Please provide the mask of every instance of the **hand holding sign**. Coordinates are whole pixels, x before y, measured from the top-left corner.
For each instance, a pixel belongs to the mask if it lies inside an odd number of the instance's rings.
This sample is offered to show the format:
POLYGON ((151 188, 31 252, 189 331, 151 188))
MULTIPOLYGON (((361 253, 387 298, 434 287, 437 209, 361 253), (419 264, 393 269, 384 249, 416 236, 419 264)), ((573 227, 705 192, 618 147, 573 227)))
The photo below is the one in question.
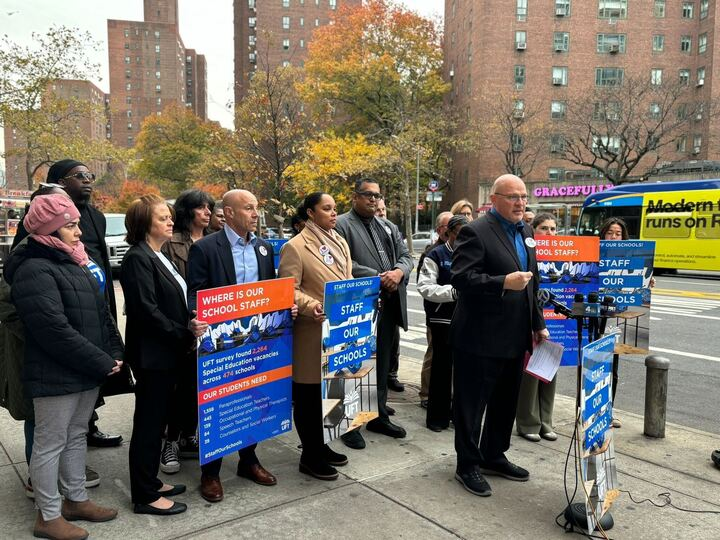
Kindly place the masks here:
POLYGON ((512 290, 519 291, 524 290, 532 278, 533 275, 532 272, 525 272, 517 271, 512 273, 505 276, 504 284, 503 288, 508 290, 512 290))
POLYGON ((206 331, 208 327, 208 323, 203 321, 199 321, 196 316, 197 314, 196 310, 192 310, 192 315, 195 317, 190 321, 189 326, 190 331, 192 332, 194 337, 201 337, 206 331))
POLYGON ((324 321, 325 319, 325 315, 323 310, 323 306, 321 303, 317 303, 313 310, 313 318, 316 322, 320 323, 324 321))

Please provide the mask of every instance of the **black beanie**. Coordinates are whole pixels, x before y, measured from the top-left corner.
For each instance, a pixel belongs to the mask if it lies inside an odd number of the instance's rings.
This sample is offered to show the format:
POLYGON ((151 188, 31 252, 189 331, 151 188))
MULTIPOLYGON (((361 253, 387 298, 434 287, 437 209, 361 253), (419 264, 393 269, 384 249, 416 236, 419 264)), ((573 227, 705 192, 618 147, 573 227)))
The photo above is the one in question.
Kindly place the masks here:
POLYGON ((85 164, 81 162, 70 159, 66 159, 55 162, 48 170, 46 182, 51 183, 57 183, 60 179, 64 178, 69 171, 78 166, 85 166, 85 164))

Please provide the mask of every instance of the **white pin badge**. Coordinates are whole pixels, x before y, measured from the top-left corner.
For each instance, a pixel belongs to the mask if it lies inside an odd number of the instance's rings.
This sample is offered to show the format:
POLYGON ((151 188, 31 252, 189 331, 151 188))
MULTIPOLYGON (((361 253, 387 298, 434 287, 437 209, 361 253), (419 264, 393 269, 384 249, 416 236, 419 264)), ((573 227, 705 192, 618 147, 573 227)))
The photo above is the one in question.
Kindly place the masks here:
POLYGON ((262 256, 267 256, 268 252, 265 246, 261 246, 260 245, 259 250, 262 256))
POLYGON ((527 237, 526 239, 525 237, 525 244, 530 248, 535 248, 537 243, 536 243, 535 239, 531 237, 527 237))
POLYGON ((329 252, 329 247, 326 245, 321 245, 319 249, 319 251, 320 255, 324 256, 328 254, 329 252))
POLYGON ((325 264, 329 266, 333 264, 334 262, 334 258, 329 253, 324 255, 324 260, 325 264))

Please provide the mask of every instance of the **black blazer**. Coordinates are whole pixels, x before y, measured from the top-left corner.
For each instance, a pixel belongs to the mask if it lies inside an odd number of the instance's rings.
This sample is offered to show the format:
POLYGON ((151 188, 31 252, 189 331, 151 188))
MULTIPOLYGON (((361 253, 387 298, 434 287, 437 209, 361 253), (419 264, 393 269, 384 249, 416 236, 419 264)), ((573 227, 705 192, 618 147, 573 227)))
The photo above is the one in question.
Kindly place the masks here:
POLYGON ((182 288, 152 249, 143 241, 129 249, 123 259, 120 279, 125 299, 126 313, 126 358, 133 368, 164 370, 173 369, 186 360, 192 349, 193 336, 188 327, 189 317, 182 288))
MULTIPOLYGON (((237 284, 235 268, 230 244, 223 229, 222 229, 193 243, 190 249, 188 260, 187 278, 188 292, 188 305, 191 312, 196 309, 197 291, 212 288, 237 284)), ((258 265, 259 280, 273 279, 276 277, 274 265, 274 254, 272 246, 257 236, 255 249, 258 265)))
MULTIPOLYGON (((461 228, 455 245, 451 270, 451 282, 459 295, 450 330, 450 340, 453 346, 476 355, 503 358, 517 358, 532 350, 532 332, 545 328, 542 312, 536 298, 539 283, 535 248, 524 244, 528 257, 528 268, 535 276, 523 291, 503 290, 505 275, 522 269, 515 249, 503 227, 496 217, 489 213, 461 228)), ((524 239, 533 236, 532 228, 525 224, 522 234, 524 239)))

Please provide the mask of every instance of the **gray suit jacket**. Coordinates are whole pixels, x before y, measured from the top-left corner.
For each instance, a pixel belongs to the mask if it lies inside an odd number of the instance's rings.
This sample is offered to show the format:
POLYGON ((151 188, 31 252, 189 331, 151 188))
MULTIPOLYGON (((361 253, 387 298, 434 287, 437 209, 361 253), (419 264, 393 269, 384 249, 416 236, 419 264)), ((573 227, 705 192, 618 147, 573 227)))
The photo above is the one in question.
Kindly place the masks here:
MULTIPOLYGON (((379 255, 367 230, 356 214, 351 211, 341 215, 337 218, 336 231, 345 238, 349 246, 352 259, 352 273, 355 278, 374 276, 380 274, 381 264, 379 255)), ((413 267, 413 260, 396 226, 388 220, 375 217, 374 219, 379 221, 391 240, 394 249, 390 254, 393 267, 401 270, 405 276, 398 288, 398 292, 401 306, 402 326, 406 331, 408 326, 407 309, 407 283, 413 267)))

